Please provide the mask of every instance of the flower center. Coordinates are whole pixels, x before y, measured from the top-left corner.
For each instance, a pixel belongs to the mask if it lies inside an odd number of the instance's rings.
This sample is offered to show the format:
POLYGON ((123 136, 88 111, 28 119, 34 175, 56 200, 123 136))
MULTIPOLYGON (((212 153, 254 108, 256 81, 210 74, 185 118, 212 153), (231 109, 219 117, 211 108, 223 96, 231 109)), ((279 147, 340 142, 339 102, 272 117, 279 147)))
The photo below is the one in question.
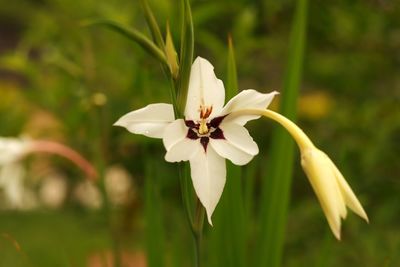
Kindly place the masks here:
MULTIPOLYGON (((192 140, 199 140, 203 147, 206 153, 209 140, 210 138, 215 139, 225 139, 223 132, 219 127, 221 123, 226 116, 222 116, 216 117, 210 120, 207 119, 210 114, 208 114, 206 118, 202 117, 201 120, 196 122, 192 120, 185 120, 185 124, 188 128, 188 131, 186 137, 192 140)), ((208 112, 211 113, 211 111, 208 112)))

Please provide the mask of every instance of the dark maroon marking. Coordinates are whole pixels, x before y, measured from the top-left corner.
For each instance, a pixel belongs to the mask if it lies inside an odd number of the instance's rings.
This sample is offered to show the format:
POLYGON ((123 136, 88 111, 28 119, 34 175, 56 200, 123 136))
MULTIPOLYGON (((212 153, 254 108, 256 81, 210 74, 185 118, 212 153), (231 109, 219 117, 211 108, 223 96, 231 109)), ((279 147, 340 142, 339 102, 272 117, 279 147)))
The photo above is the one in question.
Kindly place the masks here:
POLYGON ((199 128, 199 124, 197 124, 192 120, 185 120, 185 125, 189 128, 194 128, 198 129, 199 128))
POLYGON ((217 139, 225 139, 223 132, 220 128, 216 128, 213 132, 210 133, 210 138, 217 139))
POLYGON ((207 147, 209 142, 209 137, 201 137, 200 139, 200 143, 201 143, 203 147, 205 152, 207 151, 207 147))
POLYGON ((197 140, 199 137, 197 133, 193 130, 190 128, 189 127, 186 137, 192 140, 197 140))
POLYGON ((214 128, 218 128, 221 123, 223 120, 227 115, 223 115, 225 116, 221 116, 213 118, 208 124, 207 122, 207 126, 210 127, 214 128))

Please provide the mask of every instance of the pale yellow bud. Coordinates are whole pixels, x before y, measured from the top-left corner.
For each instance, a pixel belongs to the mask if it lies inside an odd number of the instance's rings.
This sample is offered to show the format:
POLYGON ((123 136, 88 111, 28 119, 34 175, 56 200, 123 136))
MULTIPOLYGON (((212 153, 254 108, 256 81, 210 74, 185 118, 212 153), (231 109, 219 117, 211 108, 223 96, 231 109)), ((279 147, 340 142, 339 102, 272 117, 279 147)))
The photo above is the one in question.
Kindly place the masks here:
POLYGON ((168 64, 171 74, 175 80, 178 77, 179 69, 177 52, 176 51, 173 42, 169 27, 169 24, 167 24, 166 38, 165 53, 168 64))
POLYGON ((314 146, 314 145, 304 132, 295 124, 280 114, 270 110, 244 109, 232 114, 230 114, 225 121, 240 115, 261 115, 272 119, 280 124, 289 132, 296 142, 300 150, 301 156, 301 164, 315 192, 332 231, 336 238, 340 240, 341 219, 345 218, 347 214, 346 206, 348 207, 358 215, 368 222, 368 218, 362 206, 343 176, 328 156, 323 152, 314 146))
POLYGON ((340 240, 341 219, 345 219, 347 214, 346 206, 368 222, 368 218, 360 203, 340 172, 334 164, 326 154, 320 150, 314 147, 301 150, 301 164, 315 192, 324 212, 331 229, 336 238, 340 240))

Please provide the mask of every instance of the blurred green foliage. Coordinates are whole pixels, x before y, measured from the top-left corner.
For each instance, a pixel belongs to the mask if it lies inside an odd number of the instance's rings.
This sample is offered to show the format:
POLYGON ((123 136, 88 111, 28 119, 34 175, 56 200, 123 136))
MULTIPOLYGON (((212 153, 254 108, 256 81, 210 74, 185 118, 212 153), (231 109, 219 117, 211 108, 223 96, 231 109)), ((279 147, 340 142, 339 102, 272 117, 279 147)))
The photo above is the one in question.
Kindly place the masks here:
MULTIPOLYGON (((142 154, 150 154, 160 175, 153 196, 161 199, 160 214, 164 226, 166 266, 187 266, 188 257, 184 253, 189 234, 185 224, 175 166, 163 162, 163 148, 160 141, 141 137, 111 126, 121 115, 150 103, 169 102, 169 86, 160 66, 137 45, 104 28, 85 28, 80 25, 86 19, 106 18, 137 27, 150 36, 138 1, 124 1, 0 0, 0 136, 28 135, 32 137, 59 140, 75 148, 99 167, 119 163, 131 172, 138 187, 135 202, 121 209, 111 210, 108 221, 102 211, 90 213, 70 204, 60 211, 22 213, 9 211, 0 213, 0 233, 8 233, 19 243, 25 256, 14 251, 8 239, 0 239, 0 264, 20 266, 85 266, 90 252, 113 247, 117 243, 125 249, 143 251, 143 242, 146 159, 142 154)), ((400 9, 397 1, 374 0, 362 1, 339 0, 329 4, 324 1, 310 1, 307 43, 303 83, 298 106, 300 124, 318 146, 331 155, 365 206, 371 221, 370 225, 365 225, 351 214, 344 223, 342 243, 333 239, 318 204, 298 163, 294 174, 283 266, 398 266, 400 262, 400 196, 400 75, 400 9)), ((231 34, 234 41, 240 89, 251 88, 266 92, 281 89, 288 50, 289 29, 295 1, 249 0, 192 0, 192 7, 195 32, 195 54, 209 59, 214 64, 217 76, 224 77, 227 55, 227 35, 231 34)), ((268 160, 268 153, 271 124, 252 122, 249 127, 263 153, 244 172, 255 174, 255 185, 244 183, 246 192, 254 192, 252 204, 246 204, 247 225, 255 225, 257 212, 260 206, 257 186, 263 161, 268 160)), ((174 0, 151 0, 151 5, 164 34, 168 20, 175 43, 179 47, 179 11, 174 0)), ((82 175, 63 162, 55 161, 58 170, 72 177, 82 175)), ((248 248, 255 247, 250 228, 248 248)), ((204 254, 207 263, 207 249, 204 254)))

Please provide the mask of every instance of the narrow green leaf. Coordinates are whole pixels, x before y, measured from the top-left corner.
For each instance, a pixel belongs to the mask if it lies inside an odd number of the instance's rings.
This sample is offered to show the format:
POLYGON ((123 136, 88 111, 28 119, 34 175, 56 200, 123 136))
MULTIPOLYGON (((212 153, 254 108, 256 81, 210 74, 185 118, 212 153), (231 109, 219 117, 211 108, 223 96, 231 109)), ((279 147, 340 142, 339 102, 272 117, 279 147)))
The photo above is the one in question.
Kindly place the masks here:
MULTIPOLYGON (((242 168, 227 161, 227 179, 222 196, 214 216, 214 227, 210 231, 210 243, 211 265, 214 266, 240 267, 245 266, 246 233, 245 229, 247 229, 244 224, 244 206, 242 188, 242 168)), ((228 100, 238 93, 238 84, 236 70, 236 66, 233 47, 231 38, 229 38, 229 44, 227 66, 226 93, 228 100)))
POLYGON ((244 218, 245 220, 245 224, 248 229, 251 229, 250 222, 251 222, 254 215, 254 204, 255 200, 254 195, 255 188, 256 176, 260 161, 259 158, 255 158, 247 165, 246 166, 244 174, 243 173, 244 187, 244 198, 243 196, 244 202, 244 208, 245 214, 244 218))
POLYGON ((158 187, 157 174, 155 170, 158 169, 153 166, 155 162, 152 162, 151 157, 148 155, 147 160, 145 184, 145 204, 146 226, 146 238, 147 260, 149 267, 160 267, 164 266, 164 241, 163 239, 164 235, 162 221, 162 211, 161 202, 158 193, 159 188, 158 187))
POLYGON ((238 87, 238 83, 237 72, 235 56, 234 52, 233 43, 231 36, 229 36, 228 39, 228 52, 227 69, 227 73, 226 94, 226 98, 229 99, 233 98, 238 92, 239 91, 238 87))
POLYGON ((153 39, 158 46, 163 50, 165 45, 159 26, 147 0, 141 0, 141 4, 142 4, 146 20, 152 35, 153 39))
POLYGON ((148 52, 148 53, 154 57, 162 63, 168 65, 165 55, 164 51, 159 48, 150 40, 142 33, 137 30, 133 28, 128 28, 128 27, 113 21, 104 19, 100 19, 96 20, 92 20, 82 23, 83 26, 105 26, 109 28, 114 31, 119 33, 131 40, 135 42, 148 52))
MULTIPOLYGON (((277 267, 281 265, 285 235, 286 220, 289 201, 289 197, 294 157, 294 143, 290 136, 280 128, 274 129, 272 140, 272 146, 268 164, 269 166, 267 174, 263 179, 262 192, 261 216, 260 221, 261 232, 258 246, 259 250, 257 254, 258 263, 257 266, 264 267, 264 266, 277 267)), ((300 0, 296 2, 297 4, 296 11, 292 25, 288 64, 283 91, 281 95, 281 103, 280 112, 291 120, 295 120, 296 116, 296 105, 300 83, 306 34, 307 0, 300 0)))
MULTIPOLYGON (((242 185, 242 168, 231 163, 232 162, 227 162, 227 181, 224 189, 225 199, 225 206, 223 214, 223 229, 225 232, 225 256, 228 261, 223 266, 228 266, 237 267, 246 266, 245 263, 246 233, 244 223, 244 207, 242 185)), ((228 39, 228 49, 226 95, 228 100, 232 98, 238 93, 238 84, 236 64, 233 44, 230 36, 228 39)))
POLYGON ((194 34, 192 17, 190 5, 189 0, 181 0, 181 13, 182 18, 181 33, 181 40, 180 59, 179 82, 178 90, 177 94, 178 102, 178 109, 181 115, 185 107, 188 87, 191 67, 193 61, 194 45, 194 34))

